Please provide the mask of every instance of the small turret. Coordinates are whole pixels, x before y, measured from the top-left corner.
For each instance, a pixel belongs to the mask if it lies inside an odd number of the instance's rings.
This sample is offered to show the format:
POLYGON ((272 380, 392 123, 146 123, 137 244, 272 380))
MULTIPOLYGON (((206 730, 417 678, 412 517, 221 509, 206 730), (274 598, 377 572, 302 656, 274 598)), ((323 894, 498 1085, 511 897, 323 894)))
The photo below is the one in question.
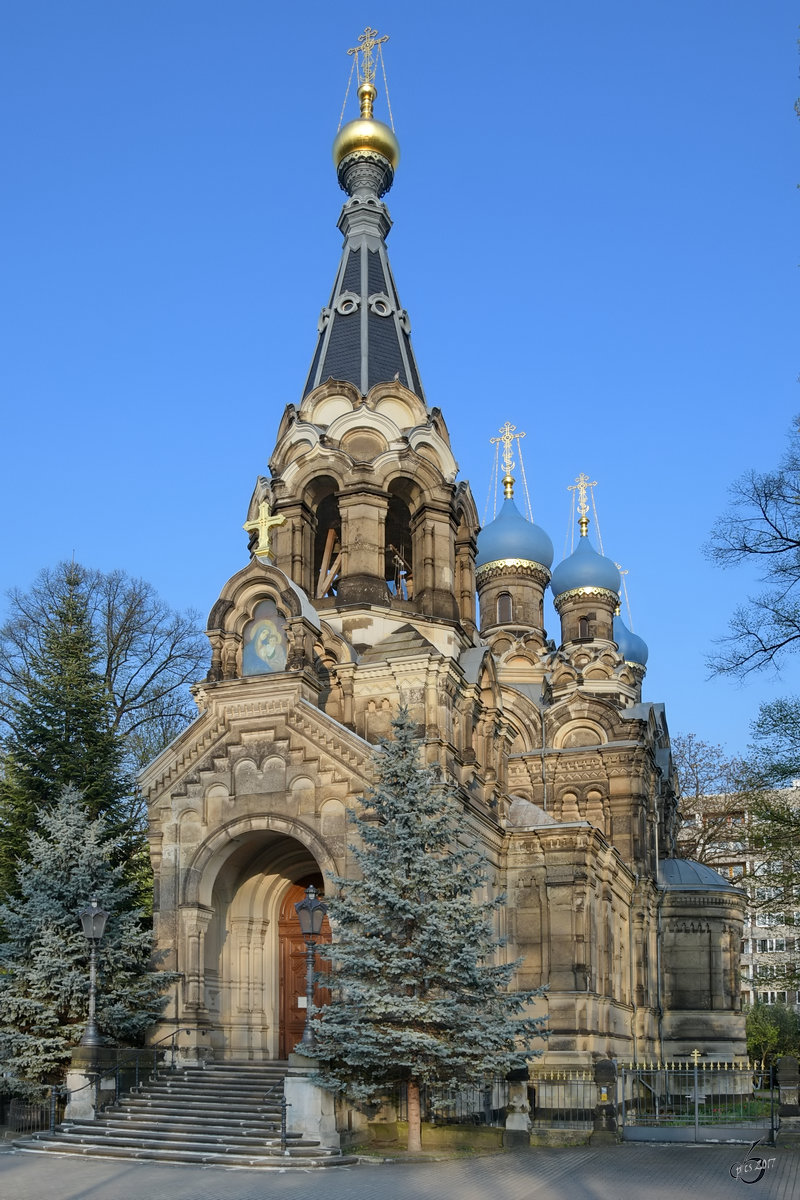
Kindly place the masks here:
POLYGON ((491 441, 504 444, 504 502, 497 517, 482 530, 477 539, 476 581, 480 604, 481 632, 485 635, 498 628, 513 629, 517 634, 533 632, 544 642, 543 599, 554 554, 552 542, 545 531, 525 518, 519 511, 513 499, 514 478, 510 473, 514 463, 511 453, 512 443, 525 435, 516 431, 516 427, 507 422, 499 431, 501 436, 491 441))
POLYGON ((574 490, 578 490, 578 504, 580 537, 576 549, 554 570, 551 582, 555 606, 561 620, 562 632, 562 646, 578 641, 597 640, 613 641, 613 618, 618 607, 621 582, 619 571, 614 562, 596 551, 588 539, 589 518, 586 498, 587 490, 594 485, 584 473, 577 477, 574 490))

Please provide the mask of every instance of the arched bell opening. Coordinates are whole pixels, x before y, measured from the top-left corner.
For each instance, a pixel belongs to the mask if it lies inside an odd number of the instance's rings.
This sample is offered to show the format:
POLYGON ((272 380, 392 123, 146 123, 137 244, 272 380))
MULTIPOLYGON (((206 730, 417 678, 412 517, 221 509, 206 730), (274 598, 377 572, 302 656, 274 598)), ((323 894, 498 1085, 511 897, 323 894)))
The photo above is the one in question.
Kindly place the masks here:
POLYGON ((414 549, 411 531, 411 514, 407 500, 393 490, 393 485, 390 485, 389 501, 385 522, 385 577, 389 593, 398 599, 412 601, 414 593, 414 549))
MULTIPOLYGON (((312 882, 321 893, 324 889, 322 870, 310 850, 294 837, 271 831, 253 831, 236 839, 227 858, 214 860, 218 868, 211 887, 210 911, 206 912, 203 942, 200 1013, 215 1060, 258 1061, 285 1058, 300 1040, 305 1022, 305 946, 294 906, 312 882)), ((330 929, 326 918, 320 942, 330 941, 330 929)), ((328 997, 318 993, 318 1004, 328 997)))
POLYGON ((314 537, 314 566, 313 575, 314 599, 336 596, 342 557, 342 524, 336 483, 333 479, 317 480, 319 497, 315 506, 316 522, 314 537))

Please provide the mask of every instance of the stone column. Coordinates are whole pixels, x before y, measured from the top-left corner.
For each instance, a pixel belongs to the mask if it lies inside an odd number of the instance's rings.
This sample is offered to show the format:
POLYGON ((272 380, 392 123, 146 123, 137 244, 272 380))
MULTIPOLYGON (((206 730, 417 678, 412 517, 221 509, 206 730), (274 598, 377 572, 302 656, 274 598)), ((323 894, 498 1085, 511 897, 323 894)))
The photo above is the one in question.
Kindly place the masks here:
POLYGON ((113 1101, 115 1092, 115 1068, 117 1060, 117 1049, 112 1047, 78 1045, 72 1050, 71 1059, 66 1078, 68 1097, 65 1113, 66 1120, 94 1120, 102 1106, 113 1101))
POLYGON ((532 1126, 530 1118, 530 1106, 528 1094, 529 1074, 527 1067, 510 1071, 508 1076, 509 1090, 506 1121, 503 1136, 503 1146, 507 1148, 529 1147, 530 1143, 530 1133, 532 1126))
POLYGON ((595 1081, 598 1091, 598 1100, 596 1105, 592 1132, 590 1140, 591 1144, 615 1144, 617 1139, 616 1100, 616 1087, 617 1071, 615 1061, 608 1059, 601 1059, 595 1065, 595 1081))
POLYGON ((318 1068, 318 1061, 301 1054, 293 1053, 288 1056, 289 1068, 284 1085, 284 1094, 288 1105, 287 1120, 288 1130, 318 1140, 323 1147, 340 1148, 340 1137, 336 1127, 334 1094, 314 1083, 311 1078, 318 1068))
POLYGON ((385 521, 389 501, 382 492, 364 487, 340 494, 339 503, 341 522, 342 565, 340 570, 337 595, 340 604, 389 604, 389 594, 385 578, 385 521))

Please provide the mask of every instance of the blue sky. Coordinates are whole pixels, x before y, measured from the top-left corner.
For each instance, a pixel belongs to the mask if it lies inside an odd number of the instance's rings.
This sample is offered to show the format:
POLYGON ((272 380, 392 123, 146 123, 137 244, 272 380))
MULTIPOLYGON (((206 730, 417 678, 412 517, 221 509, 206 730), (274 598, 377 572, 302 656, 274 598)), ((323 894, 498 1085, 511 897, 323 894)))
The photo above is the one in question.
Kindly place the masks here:
POLYGON ((666 702, 670 726, 741 750, 759 702, 797 688, 797 665, 743 687, 708 678, 704 660, 754 581, 745 571, 723 573, 707 564, 701 548, 737 474, 776 463, 800 400, 797 378, 797 8, 782 0, 676 0, 672 3, 405 3, 272 5, 264 0, 70 0, 1 0, 0 113, 4 159, 0 192, 0 397, 4 414, 0 590, 29 585, 39 568, 69 556, 105 570, 120 566, 151 581, 171 604, 208 612, 226 579, 247 561, 243 522, 254 481, 266 467, 283 407, 298 401, 341 247, 336 225, 341 199, 330 155, 351 63, 346 54, 368 22, 392 37, 384 52, 402 159, 388 203, 395 224, 388 245, 429 402, 444 410, 457 460, 483 515, 492 467, 490 439, 506 419, 525 432, 525 465, 537 519, 563 555, 573 480, 582 470, 598 481, 596 496, 605 550, 627 569, 634 628, 651 646, 645 698, 666 702))

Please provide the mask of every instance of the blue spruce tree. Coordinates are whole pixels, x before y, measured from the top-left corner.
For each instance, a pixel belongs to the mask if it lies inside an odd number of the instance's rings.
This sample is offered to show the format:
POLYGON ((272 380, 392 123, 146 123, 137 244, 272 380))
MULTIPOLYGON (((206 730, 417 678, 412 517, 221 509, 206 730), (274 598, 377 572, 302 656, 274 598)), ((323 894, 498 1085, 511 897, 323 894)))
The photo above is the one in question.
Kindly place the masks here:
POLYGON ((420 1087, 431 1082, 451 1085, 491 1078, 524 1065, 539 1052, 531 1044, 544 1035, 544 1020, 528 1016, 534 998, 542 992, 510 990, 518 962, 502 962, 502 940, 496 934, 496 914, 505 898, 485 899, 486 865, 468 839, 463 809, 435 769, 421 764, 422 746, 406 710, 401 709, 393 724, 394 739, 384 741, 375 757, 376 783, 364 799, 364 816, 351 815, 359 841, 352 849, 361 877, 332 879, 336 894, 328 900, 335 940, 325 951, 332 967, 317 978, 332 991, 333 999, 313 1016, 320 1084, 360 1101, 379 1095, 392 1081, 405 1080, 408 1089, 409 1151, 421 1149, 420 1087))
POLYGON ((40 831, 29 834, 28 860, 19 866, 17 897, 0 906, 0 922, 6 938, 0 946, 0 1059, 15 1091, 61 1081, 72 1049, 81 1039, 88 1013, 88 952, 78 915, 93 894, 110 915, 98 953, 97 1026, 107 1039, 130 1044, 140 1041, 146 1029, 156 1021, 163 1008, 163 993, 174 975, 152 969, 152 934, 132 905, 133 884, 125 882, 122 865, 114 865, 119 843, 109 836, 103 818, 91 819, 80 792, 67 786, 53 807, 39 813, 40 831))

